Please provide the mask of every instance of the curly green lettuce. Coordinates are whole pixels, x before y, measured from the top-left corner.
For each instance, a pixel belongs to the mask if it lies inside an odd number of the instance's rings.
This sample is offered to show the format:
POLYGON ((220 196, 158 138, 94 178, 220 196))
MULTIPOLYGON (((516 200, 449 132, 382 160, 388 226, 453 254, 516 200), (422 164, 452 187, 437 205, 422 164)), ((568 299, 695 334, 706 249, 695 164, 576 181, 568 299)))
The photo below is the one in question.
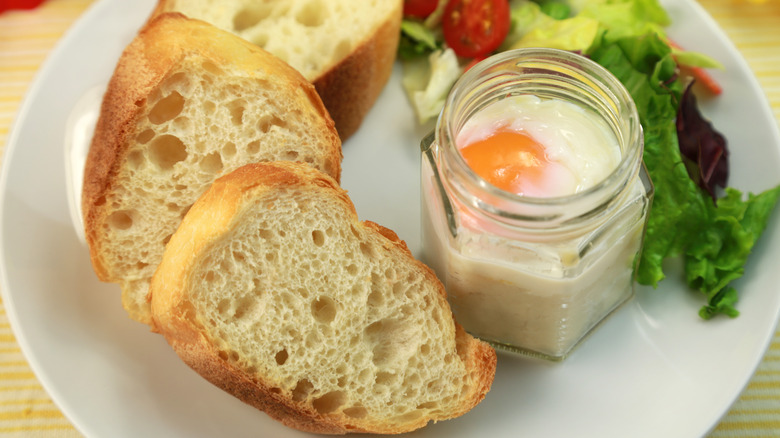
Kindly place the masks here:
POLYGON ((676 73, 671 49, 656 33, 646 35, 619 39, 612 43, 604 43, 590 54, 593 59, 612 72, 626 87, 636 103, 645 136, 644 162, 655 188, 655 195, 647 226, 645 242, 636 273, 638 283, 655 286, 664 278, 663 262, 666 258, 682 256, 685 263, 685 275, 688 286, 703 293, 708 299, 698 314, 707 320, 718 313, 734 317, 739 314, 735 307, 738 297, 737 291, 729 285, 744 274, 744 266, 753 247, 764 230, 780 196, 780 185, 757 195, 749 194, 746 200, 742 192, 728 187, 724 196, 715 200, 692 179, 680 151, 675 119, 684 92, 682 83, 675 79, 676 73))

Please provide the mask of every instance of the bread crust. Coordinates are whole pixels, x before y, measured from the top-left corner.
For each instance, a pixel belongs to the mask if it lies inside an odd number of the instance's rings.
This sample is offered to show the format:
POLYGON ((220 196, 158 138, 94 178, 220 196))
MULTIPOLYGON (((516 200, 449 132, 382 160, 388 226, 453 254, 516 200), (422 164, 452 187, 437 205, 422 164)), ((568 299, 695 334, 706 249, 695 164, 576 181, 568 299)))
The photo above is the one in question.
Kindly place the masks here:
POLYGON ((349 55, 322 75, 312 80, 326 107, 334 120, 341 139, 345 140, 352 136, 359 128, 388 82, 393 69, 400 37, 400 28, 402 17, 402 2, 399 1, 396 8, 367 40, 358 45, 349 55))
MULTIPOLYGON (((202 21, 190 19, 179 13, 164 13, 149 20, 123 52, 107 87, 85 165, 81 202, 86 236, 93 268, 100 280, 120 283, 144 280, 136 278, 123 278, 104 262, 104 254, 111 243, 102 238, 101 229, 106 223, 111 212, 110 200, 120 174, 126 170, 128 150, 138 134, 135 130, 148 95, 176 68, 189 57, 196 55, 210 60, 216 65, 233 65, 249 76, 285 78, 276 85, 296 93, 303 92, 312 112, 323 121, 321 136, 324 144, 330 145, 323 152, 331 166, 327 171, 337 182, 340 177, 342 156, 341 143, 329 114, 312 84, 287 64, 255 45, 202 21)), ((147 316, 130 314, 134 318, 148 323, 147 316)))
MULTIPOLYGON (((260 378, 234 366, 227 360, 227 353, 221 352, 215 347, 217 341, 208 338, 207 329, 198 323, 196 312, 187 296, 188 275, 203 251, 207 250, 234 226, 233 221, 247 198, 257 196, 259 191, 271 191, 278 187, 297 187, 304 191, 317 186, 327 189, 353 215, 353 225, 367 229, 404 263, 412 263, 424 273, 425 281, 434 283, 446 307, 446 292, 430 268, 413 258, 407 246, 393 231, 369 221, 359 222, 354 206, 344 190, 328 176, 294 163, 277 163, 249 164, 217 180, 189 212, 166 249, 166 253, 152 280, 151 293, 154 328, 162 334, 184 362, 210 382, 248 404, 264 411, 270 416, 288 426, 305 431, 326 434, 342 434, 356 432, 396 434, 411 431, 424 426, 431 420, 424 417, 398 428, 376 421, 358 426, 344 415, 337 416, 318 413, 305 404, 282 396, 260 378)), ((492 347, 470 336, 455 322, 457 351, 475 383, 471 394, 463 394, 461 408, 441 419, 451 418, 464 414, 481 401, 489 390, 495 374, 496 354, 492 347)))

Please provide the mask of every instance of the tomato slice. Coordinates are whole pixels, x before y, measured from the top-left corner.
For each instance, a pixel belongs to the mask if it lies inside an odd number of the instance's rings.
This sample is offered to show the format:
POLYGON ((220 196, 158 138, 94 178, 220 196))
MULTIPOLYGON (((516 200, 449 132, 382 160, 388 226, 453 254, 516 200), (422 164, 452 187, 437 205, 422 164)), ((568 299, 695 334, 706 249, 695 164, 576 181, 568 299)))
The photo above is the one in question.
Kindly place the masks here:
POLYGON ((18 9, 33 9, 39 6, 44 0, 8 0, 6 1, 0 1, 0 12, 7 10, 18 9))
POLYGON ((445 8, 442 25, 445 41, 458 55, 464 57, 478 57, 485 56, 499 47, 509 32, 510 24, 510 11, 508 0, 450 0, 445 8))
POLYGON ((425 18, 435 11, 438 5, 439 0, 404 0, 403 13, 405 16, 409 16, 421 18, 425 18))

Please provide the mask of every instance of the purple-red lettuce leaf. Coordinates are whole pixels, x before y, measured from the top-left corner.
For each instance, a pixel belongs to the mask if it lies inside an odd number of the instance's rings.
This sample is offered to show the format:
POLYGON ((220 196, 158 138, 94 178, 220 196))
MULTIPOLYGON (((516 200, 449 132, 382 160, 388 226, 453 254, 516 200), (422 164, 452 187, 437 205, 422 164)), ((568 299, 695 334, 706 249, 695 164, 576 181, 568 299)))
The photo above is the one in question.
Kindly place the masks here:
POLYGON ((676 119, 676 124, 680 151, 686 159, 686 164, 691 178, 704 190, 708 193, 713 200, 717 200, 716 187, 727 188, 729 169, 728 159, 729 153, 726 140, 699 112, 696 97, 692 91, 692 82, 686 89, 682 97, 676 119))

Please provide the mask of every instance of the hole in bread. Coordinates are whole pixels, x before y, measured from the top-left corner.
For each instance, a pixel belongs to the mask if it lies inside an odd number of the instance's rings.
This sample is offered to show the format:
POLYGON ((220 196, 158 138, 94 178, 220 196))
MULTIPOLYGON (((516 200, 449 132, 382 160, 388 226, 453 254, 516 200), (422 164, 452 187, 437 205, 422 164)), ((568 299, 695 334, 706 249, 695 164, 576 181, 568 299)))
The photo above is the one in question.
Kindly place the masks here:
POLYGON ((209 115, 214 113, 216 109, 216 105, 214 102, 206 100, 201 105, 205 114, 209 115))
POLYGON ((233 251, 232 254, 233 260, 238 263, 241 263, 245 261, 247 259, 246 258, 244 254, 238 251, 233 251))
POLYGON ((346 270, 348 274, 353 276, 357 275, 358 271, 358 268, 354 263, 347 266, 346 265, 346 270))
POLYGON ((320 230, 314 230, 312 233, 312 239, 314 244, 319 247, 323 246, 325 242, 325 234, 320 230))
POLYGON ((298 158, 299 154, 297 151, 286 151, 284 155, 285 160, 291 161, 295 161, 298 158))
MULTIPOLYGON (((231 301, 227 299, 223 299, 218 302, 217 309, 218 313, 222 316, 228 316, 228 314, 230 310, 231 305, 231 301)), ((211 274, 212 281, 213 281, 214 275, 210 270, 209 274, 211 274)), ((207 276, 208 278, 208 273, 207 276)))
POLYGON ((172 237, 172 234, 168 234, 162 241, 163 245, 167 245, 170 241, 172 237))
POLYGON ((259 153, 260 149, 260 142, 256 140, 251 142, 247 144, 246 149, 247 153, 254 155, 255 154, 259 153))
POLYGON ((373 352, 372 361, 378 368, 390 363, 405 363, 418 349, 420 326, 404 320, 388 319, 384 319, 371 324, 363 330, 367 340, 373 345, 372 354, 373 352))
POLYGON ((301 8, 295 16, 296 21, 305 26, 310 27, 316 27, 320 26, 325 22, 327 9, 321 0, 310 0, 301 8))
POLYGON ((193 128, 192 129, 193 124, 191 119, 185 116, 181 116, 175 118, 171 123, 172 131, 181 132, 190 132, 193 128))
POLYGON ((368 414, 367 409, 361 406, 352 406, 354 407, 347 408, 342 411, 345 415, 352 418, 359 419, 365 418, 368 414))
POLYGON ((312 392, 314 388, 312 383, 306 379, 302 379, 297 382, 295 387, 292 392, 292 399, 299 402, 307 399, 312 392))
POLYGON ((137 150, 134 150, 127 155, 127 162, 129 167, 136 170, 141 168, 145 160, 145 158, 142 152, 137 150))
POLYGON ((218 76, 222 75, 223 73, 222 69, 216 64, 210 61, 204 61, 201 65, 203 70, 213 75, 218 76))
POLYGON ((395 375, 391 373, 387 372, 380 372, 376 374, 375 383, 379 385, 384 385, 388 386, 392 384, 392 383, 395 379, 395 375))
POLYGON ((171 170, 175 164, 186 159, 187 155, 186 147, 180 139, 172 135, 163 135, 156 138, 150 145, 150 160, 162 170, 171 170))
POLYGON ((152 129, 146 129, 137 135, 136 140, 137 143, 141 144, 145 144, 149 142, 155 135, 155 131, 152 129))
POLYGON ((418 410, 413 410, 400 415, 393 418, 400 423, 407 423, 412 422, 422 417, 423 412, 418 410))
POLYGON ((108 223, 111 228, 118 230, 126 230, 132 227, 133 223, 132 215, 130 211, 116 211, 111 214, 108 218, 108 223))
POLYGON ((246 103, 243 99, 239 99, 229 103, 227 106, 230 113, 232 123, 236 126, 239 126, 243 124, 243 118, 246 107, 246 103))
POLYGON ((223 360, 223 361, 227 361, 228 359, 228 354, 226 351, 220 350, 218 353, 219 358, 223 360))
POLYGON ((256 315, 257 301, 251 297, 245 296, 238 300, 232 319, 236 320, 240 320, 247 316, 256 315))
POLYGON ((275 360, 278 365, 282 365, 287 361, 288 357, 288 353, 286 349, 283 349, 278 352, 277 352, 275 356, 275 360))
POLYGON ((222 150, 222 154, 227 157, 231 157, 235 155, 237 151, 236 145, 232 142, 228 142, 223 145, 222 150))
POLYGON ((327 324, 333 321, 337 314, 337 305, 330 297, 320 296, 311 303, 311 311, 312 315, 316 321, 327 324))
POLYGON ((416 408, 416 409, 425 410, 429 410, 434 409, 439 405, 435 402, 431 401, 430 402, 426 402, 419 404, 416 408))
POLYGON ((242 31, 255 26, 269 16, 271 12, 271 6, 258 2, 254 2, 240 10, 233 18, 233 27, 235 31, 242 31))
POLYGON ((154 124, 161 124, 173 119, 180 114, 183 109, 185 101, 184 97, 174 90, 173 92, 156 103, 149 113, 148 117, 150 122, 154 124))
POLYGON ((370 258, 373 258, 375 254, 373 248, 370 244, 363 242, 360 245, 360 250, 363 255, 370 258))
POLYGON ((267 133, 274 127, 278 127, 282 128, 286 126, 286 124, 283 119, 280 118, 274 114, 269 114, 271 115, 266 115, 260 118, 257 125, 258 129, 263 133, 267 133))
POLYGON ((253 36, 250 41, 254 44, 263 48, 265 48, 266 44, 267 44, 269 39, 269 35, 268 34, 263 32, 263 33, 258 32, 257 34, 253 35, 253 36))
POLYGON ((191 208, 192 206, 192 204, 189 205, 184 207, 183 207, 180 212, 180 217, 183 218, 184 218, 191 208))
POLYGON ((331 391, 316 399, 312 403, 314 409, 321 414, 325 414, 333 412, 337 410, 342 406, 343 406, 347 399, 346 394, 342 391, 331 391))
POLYGON ((220 154, 214 152, 204 157, 199 163, 200 167, 203 171, 211 174, 215 174, 220 172, 223 168, 223 164, 222 159, 220 154))

